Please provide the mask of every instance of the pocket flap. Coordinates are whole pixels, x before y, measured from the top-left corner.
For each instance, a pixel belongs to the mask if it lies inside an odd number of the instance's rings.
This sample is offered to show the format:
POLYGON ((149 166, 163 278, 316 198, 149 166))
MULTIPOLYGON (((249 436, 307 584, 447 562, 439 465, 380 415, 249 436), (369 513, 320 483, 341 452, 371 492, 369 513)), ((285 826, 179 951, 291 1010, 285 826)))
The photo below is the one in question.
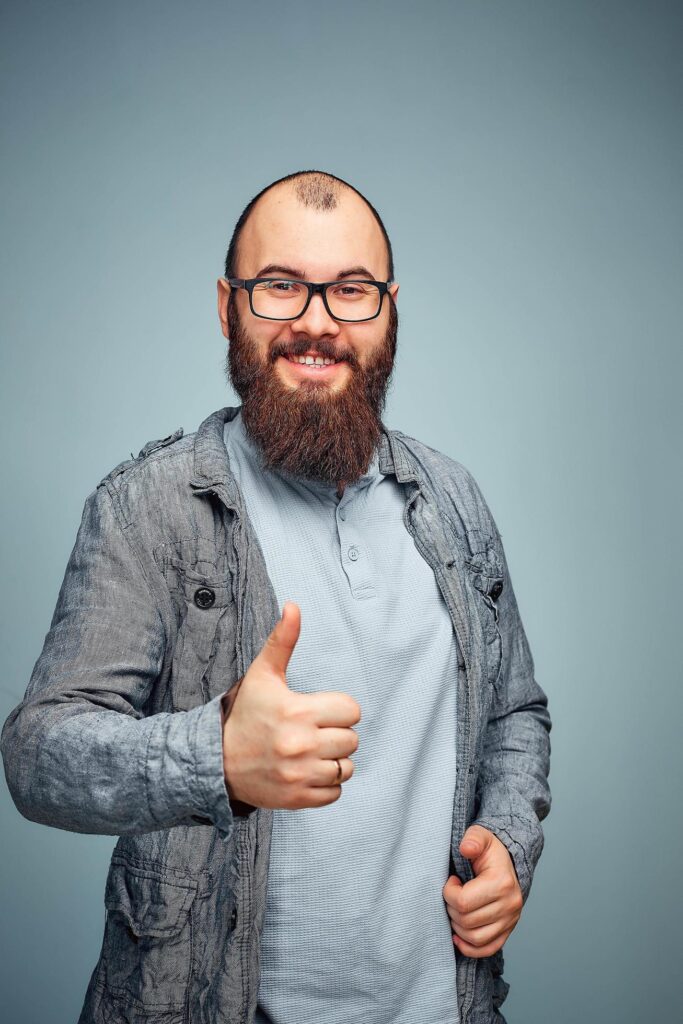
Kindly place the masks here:
POLYGON ((474 585, 481 593, 490 598, 495 602, 499 597, 504 585, 504 571, 501 558, 491 545, 485 550, 477 552, 464 561, 471 574, 474 585))
POLYGON ((189 879, 185 881, 172 880, 157 872, 142 868, 135 868, 123 862, 112 862, 108 875, 105 892, 105 907, 112 912, 120 913, 135 936, 167 937, 177 934, 185 924, 189 910, 197 893, 197 883, 189 879))

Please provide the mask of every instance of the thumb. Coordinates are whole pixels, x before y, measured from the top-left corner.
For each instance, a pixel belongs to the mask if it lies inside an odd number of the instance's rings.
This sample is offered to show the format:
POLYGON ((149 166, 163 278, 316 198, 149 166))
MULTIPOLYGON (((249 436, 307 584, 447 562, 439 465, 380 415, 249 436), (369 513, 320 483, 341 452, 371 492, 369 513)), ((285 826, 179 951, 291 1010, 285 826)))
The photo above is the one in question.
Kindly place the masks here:
POLYGON ((271 632, 258 656, 258 660, 264 665, 284 677, 293 651, 300 635, 301 615, 299 606, 293 602, 285 602, 281 616, 271 632))
POLYGON ((490 833, 480 825, 472 825, 467 828, 459 847, 460 851, 465 858, 469 860, 473 860, 480 856, 487 848, 490 842, 490 833))

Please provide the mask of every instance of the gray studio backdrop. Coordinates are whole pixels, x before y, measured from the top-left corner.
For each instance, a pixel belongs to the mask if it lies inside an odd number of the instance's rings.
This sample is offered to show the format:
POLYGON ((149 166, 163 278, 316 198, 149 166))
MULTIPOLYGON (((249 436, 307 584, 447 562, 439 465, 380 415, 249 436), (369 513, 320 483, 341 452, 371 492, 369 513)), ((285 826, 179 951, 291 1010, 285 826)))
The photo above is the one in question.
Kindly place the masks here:
MULTIPOLYGON (((551 782, 554 801, 530 900, 505 949, 509 1024, 673 1021, 679 1004, 681 829, 677 788, 680 696, 681 354, 681 4, 654 2, 463 2, 391 3, 47 2, 22 1, 2 4, 2 232, 0 290, 2 325, 2 720, 21 699, 50 621, 86 496, 115 464, 181 425, 189 433, 214 409, 239 402, 225 382, 215 289, 230 231, 244 204, 267 182, 299 168, 324 168, 352 181, 379 207, 395 248, 401 322, 397 366, 385 420, 465 463, 479 481, 502 531, 524 622, 553 717, 551 782)), ((34 824, 17 814, 2 778, 2 914, 0 918, 3 1019, 13 1024, 74 1024, 100 947, 104 921, 103 886, 114 837, 78 835, 34 824)))

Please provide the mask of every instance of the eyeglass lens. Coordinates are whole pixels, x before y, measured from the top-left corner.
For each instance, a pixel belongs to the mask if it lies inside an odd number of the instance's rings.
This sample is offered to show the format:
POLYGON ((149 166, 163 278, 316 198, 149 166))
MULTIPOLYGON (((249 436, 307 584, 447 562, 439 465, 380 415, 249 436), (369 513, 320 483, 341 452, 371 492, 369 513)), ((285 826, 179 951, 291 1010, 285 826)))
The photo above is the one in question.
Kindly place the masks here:
MULTIPOLYGON (((302 313, 308 297, 308 290, 304 285, 292 280, 285 279, 260 282, 254 285, 252 294, 253 310, 257 315, 278 319, 294 319, 302 313)), ((379 289, 369 282, 357 281, 341 281, 328 286, 326 290, 327 303, 333 316, 346 320, 362 320, 374 317, 378 312, 381 299, 379 289)))

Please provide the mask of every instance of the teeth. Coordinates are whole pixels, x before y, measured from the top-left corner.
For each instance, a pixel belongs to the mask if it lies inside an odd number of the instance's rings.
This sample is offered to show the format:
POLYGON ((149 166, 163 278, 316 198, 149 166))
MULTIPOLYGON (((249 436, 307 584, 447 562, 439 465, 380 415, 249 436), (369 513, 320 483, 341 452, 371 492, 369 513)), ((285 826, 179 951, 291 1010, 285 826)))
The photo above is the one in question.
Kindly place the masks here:
POLYGON ((290 360, 304 365, 330 365, 336 362, 336 360, 318 356, 314 357, 310 356, 302 356, 298 357, 294 356, 290 357, 290 360))

